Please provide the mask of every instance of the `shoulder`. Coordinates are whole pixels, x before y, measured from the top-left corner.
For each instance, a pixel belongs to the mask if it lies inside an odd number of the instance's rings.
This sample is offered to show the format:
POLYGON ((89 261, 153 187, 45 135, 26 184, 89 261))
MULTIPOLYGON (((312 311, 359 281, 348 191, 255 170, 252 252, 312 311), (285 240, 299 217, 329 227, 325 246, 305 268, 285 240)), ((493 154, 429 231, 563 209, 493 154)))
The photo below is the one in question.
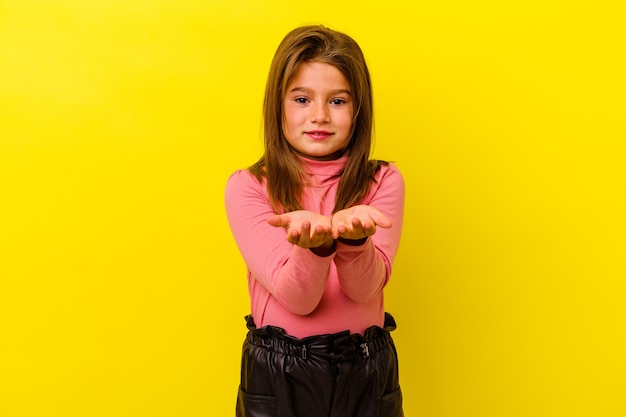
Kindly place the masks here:
POLYGON ((227 196, 234 194, 239 194, 247 192, 259 192, 263 193, 266 187, 265 184, 265 178, 259 179, 247 169, 239 169, 232 173, 227 180, 225 190, 227 196))
POLYGON ((390 180, 395 181, 404 182, 403 176, 400 170, 396 164, 392 162, 378 161, 379 163, 377 170, 374 176, 375 182, 379 182, 383 180, 390 180))
POLYGON ((255 184, 260 184, 264 182, 264 178, 260 179, 255 176, 249 169, 238 169, 233 172, 227 179, 227 187, 231 186, 240 185, 255 184))
POLYGON ((380 164, 378 169, 374 176, 374 182, 373 180, 365 200, 370 201, 388 196, 394 199, 404 195, 405 189, 405 185, 403 176, 400 170, 396 164, 391 162, 380 164))

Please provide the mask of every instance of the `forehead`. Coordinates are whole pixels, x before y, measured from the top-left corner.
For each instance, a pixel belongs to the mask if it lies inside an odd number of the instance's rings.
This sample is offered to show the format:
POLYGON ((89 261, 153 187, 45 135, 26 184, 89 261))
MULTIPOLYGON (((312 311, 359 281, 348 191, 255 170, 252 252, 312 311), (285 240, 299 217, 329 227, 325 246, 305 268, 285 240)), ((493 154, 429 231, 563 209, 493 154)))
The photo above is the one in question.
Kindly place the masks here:
POLYGON ((287 92, 295 89, 326 90, 335 90, 337 89, 350 91, 350 85, 346 77, 339 69, 332 65, 325 63, 312 61, 301 63, 296 69, 287 85, 287 92))

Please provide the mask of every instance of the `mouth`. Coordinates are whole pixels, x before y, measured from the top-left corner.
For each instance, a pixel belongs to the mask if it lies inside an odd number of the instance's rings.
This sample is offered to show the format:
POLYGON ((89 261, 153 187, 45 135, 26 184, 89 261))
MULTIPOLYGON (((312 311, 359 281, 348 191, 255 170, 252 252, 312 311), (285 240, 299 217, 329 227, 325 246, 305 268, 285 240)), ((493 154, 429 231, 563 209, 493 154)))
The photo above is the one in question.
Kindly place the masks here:
POLYGON ((309 131, 305 132, 305 134, 315 140, 323 140, 331 136, 332 134, 333 133, 327 131, 321 130, 315 130, 313 131, 309 131))

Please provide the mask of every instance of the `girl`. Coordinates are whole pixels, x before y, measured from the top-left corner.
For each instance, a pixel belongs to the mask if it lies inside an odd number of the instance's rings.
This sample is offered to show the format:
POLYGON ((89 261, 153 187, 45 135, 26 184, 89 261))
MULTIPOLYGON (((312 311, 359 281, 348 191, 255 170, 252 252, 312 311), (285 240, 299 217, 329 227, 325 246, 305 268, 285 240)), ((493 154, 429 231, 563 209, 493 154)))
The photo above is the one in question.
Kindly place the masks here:
POLYGON ((232 232, 247 266, 251 313, 247 318, 248 333, 243 346, 241 381, 236 409, 237 417, 403 417, 396 350, 389 332, 395 328, 394 319, 384 311, 383 290, 390 278, 393 261, 398 248, 403 220, 404 181, 396 166, 383 161, 370 160, 373 116, 370 76, 361 49, 350 36, 319 26, 296 28, 286 36, 277 49, 269 72, 264 103, 265 152, 259 161, 246 170, 236 171, 228 181, 225 194, 226 210, 232 232))

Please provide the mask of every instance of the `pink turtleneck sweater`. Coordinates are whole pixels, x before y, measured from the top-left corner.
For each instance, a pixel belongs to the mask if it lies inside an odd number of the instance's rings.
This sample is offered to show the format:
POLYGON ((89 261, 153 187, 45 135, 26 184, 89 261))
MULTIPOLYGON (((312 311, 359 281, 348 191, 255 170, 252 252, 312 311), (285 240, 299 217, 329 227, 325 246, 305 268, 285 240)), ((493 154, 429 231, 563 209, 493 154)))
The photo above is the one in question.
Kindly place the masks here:
MULTIPOLYGON (((261 183, 247 170, 235 171, 228 180, 225 193, 226 210, 231 230, 248 269, 248 285, 251 301, 251 313, 258 327, 269 325, 284 328, 288 334, 299 338, 348 330, 352 333, 362 333, 371 325, 383 326, 384 318, 383 290, 390 277, 394 258, 398 249, 402 229, 404 202, 404 182, 401 174, 394 164, 381 167, 362 203, 375 207, 392 220, 392 227, 388 229, 380 228, 360 246, 349 246, 338 241, 334 253, 325 257, 318 256, 311 251, 289 243, 286 239, 286 229, 270 226, 266 220, 275 213, 270 203, 264 179, 261 183)), ((340 176, 347 161, 347 156, 333 161, 304 160, 310 171, 312 185, 304 188, 302 202, 305 209, 331 217, 340 176)))

